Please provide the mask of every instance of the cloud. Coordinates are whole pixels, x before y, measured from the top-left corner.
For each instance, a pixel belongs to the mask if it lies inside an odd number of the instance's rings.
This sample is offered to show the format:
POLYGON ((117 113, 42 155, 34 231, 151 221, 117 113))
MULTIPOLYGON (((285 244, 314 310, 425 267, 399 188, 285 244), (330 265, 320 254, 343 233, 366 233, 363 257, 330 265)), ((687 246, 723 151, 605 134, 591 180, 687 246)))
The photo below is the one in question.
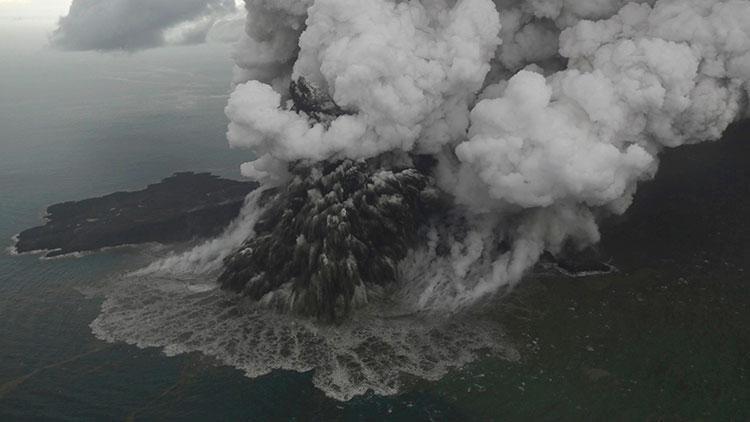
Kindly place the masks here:
MULTIPOLYGON (((264 68, 263 57, 270 64, 285 63, 294 51, 287 46, 300 46, 294 66, 286 69, 287 77, 303 78, 329 91, 336 103, 345 109, 359 110, 355 115, 343 115, 330 124, 308 125, 308 117, 280 107, 283 98, 270 87, 254 80, 236 89, 227 108, 231 121, 229 136, 231 145, 253 147, 260 153, 284 160, 307 159, 321 160, 332 157, 367 158, 395 149, 434 152, 467 131, 469 104, 490 69, 489 61, 499 43, 499 21, 494 5, 486 0, 462 0, 450 8, 445 5, 426 7, 418 2, 396 4, 385 0, 319 0, 311 7, 304 32, 296 36, 294 29, 280 31, 272 38, 250 31, 245 45, 253 47, 241 52, 244 57, 255 51, 278 51, 273 47, 278 43, 285 49, 279 54, 258 54, 237 63, 251 69, 264 68), (299 42, 276 41, 299 36, 299 42)), ((273 27, 284 28, 283 22, 299 23, 295 9, 273 9, 275 20, 264 21, 278 23, 273 27)), ((249 9, 249 16, 254 16, 253 9, 249 9)), ((257 77, 265 72, 252 73, 257 77)))
POLYGON ((227 33, 227 28, 235 28, 235 34, 238 24, 233 26, 227 21, 242 20, 242 15, 239 15, 234 0, 74 0, 67 15, 60 18, 58 27, 51 36, 51 42, 55 47, 66 50, 97 50, 101 51, 116 50, 132 51, 161 46, 167 44, 188 44, 204 42, 210 35, 215 26, 219 31, 218 39, 232 38, 227 33))
POLYGON ((46 21, 55 20, 69 9, 71 0, 57 0, 53 1, 47 0, 0 0, 0 19, 7 20, 33 20, 46 21))

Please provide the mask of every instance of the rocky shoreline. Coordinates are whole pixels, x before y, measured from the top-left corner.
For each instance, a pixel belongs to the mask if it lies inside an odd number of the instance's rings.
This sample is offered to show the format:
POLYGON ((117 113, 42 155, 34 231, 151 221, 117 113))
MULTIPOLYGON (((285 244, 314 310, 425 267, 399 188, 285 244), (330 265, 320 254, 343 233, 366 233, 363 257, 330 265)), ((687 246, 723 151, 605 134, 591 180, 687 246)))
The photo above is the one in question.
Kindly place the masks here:
POLYGON ((55 204, 47 208, 45 224, 21 232, 16 238, 14 253, 45 252, 46 258, 110 247, 153 242, 165 244, 188 241, 217 235, 238 215, 247 194, 257 188, 257 184, 226 179, 207 173, 180 172, 138 191, 113 193, 101 197, 55 204))

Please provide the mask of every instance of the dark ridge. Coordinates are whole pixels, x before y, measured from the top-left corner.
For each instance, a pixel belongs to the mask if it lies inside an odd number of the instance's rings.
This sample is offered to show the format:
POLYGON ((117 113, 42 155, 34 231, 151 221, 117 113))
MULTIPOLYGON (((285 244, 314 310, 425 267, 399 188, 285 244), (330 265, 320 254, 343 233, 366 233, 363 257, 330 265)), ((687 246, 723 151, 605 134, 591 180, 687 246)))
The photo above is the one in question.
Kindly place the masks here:
POLYGON ((206 173, 181 172, 139 191, 131 192, 118 192, 101 197, 57 204, 48 207, 46 224, 23 231, 18 238, 16 249, 20 253, 45 250, 48 257, 115 246, 150 242, 167 243, 180 242, 217 235, 238 215, 247 194, 257 188, 257 184, 225 179, 206 173))
POLYGON ((298 313, 332 323, 344 318, 352 308, 365 298, 361 297, 368 285, 386 285, 396 280, 396 264, 418 240, 420 226, 440 204, 441 196, 429 176, 413 167, 393 167, 383 163, 380 158, 366 161, 345 160, 308 166, 300 164, 291 165, 292 180, 277 191, 255 227, 256 235, 246 241, 242 247, 225 260, 226 269, 219 280, 224 288, 240 292, 257 301, 271 292, 279 291, 278 305, 298 313))

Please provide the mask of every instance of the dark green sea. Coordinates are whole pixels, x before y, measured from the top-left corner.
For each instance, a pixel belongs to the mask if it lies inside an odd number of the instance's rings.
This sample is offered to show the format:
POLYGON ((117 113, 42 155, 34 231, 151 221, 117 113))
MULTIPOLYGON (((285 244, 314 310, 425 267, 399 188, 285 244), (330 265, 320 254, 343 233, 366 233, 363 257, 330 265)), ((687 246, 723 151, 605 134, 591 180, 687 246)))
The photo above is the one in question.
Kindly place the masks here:
MULTIPOLYGON (((507 296, 485 304, 481 314, 507 336, 502 341, 518 353, 518 359, 489 355, 454 369, 437 381, 404 376, 399 394, 384 397, 370 392, 344 402, 330 398, 313 384, 313 373, 276 370, 255 379, 200 352, 166 356, 161 349, 98 341, 89 326, 99 315, 108 287, 124 272, 142 267, 164 251, 148 247, 125 247, 77 257, 43 260, 36 255, 0 254, 0 420, 528 420, 750 420, 750 124, 735 125, 721 142, 683 148, 666 154, 656 181, 643 185, 628 216, 605 222, 602 251, 619 270, 616 274, 578 278, 533 273, 507 296)), ((12 245, 11 236, 38 223, 47 204, 139 188, 181 170, 206 171, 238 178, 238 164, 251 158, 246 151, 229 150, 224 135, 227 121, 222 113, 231 76, 227 51, 206 47, 175 48, 157 53, 105 56, 21 48, 20 43, 40 43, 38 34, 0 27, 0 56, 14 59, 0 61, 0 240, 3 249, 12 245)))

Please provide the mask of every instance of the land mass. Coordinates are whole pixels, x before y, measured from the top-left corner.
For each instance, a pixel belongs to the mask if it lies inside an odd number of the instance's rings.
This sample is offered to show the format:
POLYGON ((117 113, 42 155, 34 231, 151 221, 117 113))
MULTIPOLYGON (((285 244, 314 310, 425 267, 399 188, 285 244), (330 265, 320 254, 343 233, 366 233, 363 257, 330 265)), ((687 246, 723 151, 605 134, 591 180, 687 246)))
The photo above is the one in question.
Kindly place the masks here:
POLYGON ((46 224, 23 231, 17 237, 16 252, 47 251, 46 256, 51 257, 77 252, 90 251, 106 247, 152 242, 165 243, 183 242, 217 235, 238 215, 247 194, 257 188, 257 184, 226 179, 207 173, 179 172, 140 191, 112 193, 101 197, 56 204, 47 208, 46 224))

